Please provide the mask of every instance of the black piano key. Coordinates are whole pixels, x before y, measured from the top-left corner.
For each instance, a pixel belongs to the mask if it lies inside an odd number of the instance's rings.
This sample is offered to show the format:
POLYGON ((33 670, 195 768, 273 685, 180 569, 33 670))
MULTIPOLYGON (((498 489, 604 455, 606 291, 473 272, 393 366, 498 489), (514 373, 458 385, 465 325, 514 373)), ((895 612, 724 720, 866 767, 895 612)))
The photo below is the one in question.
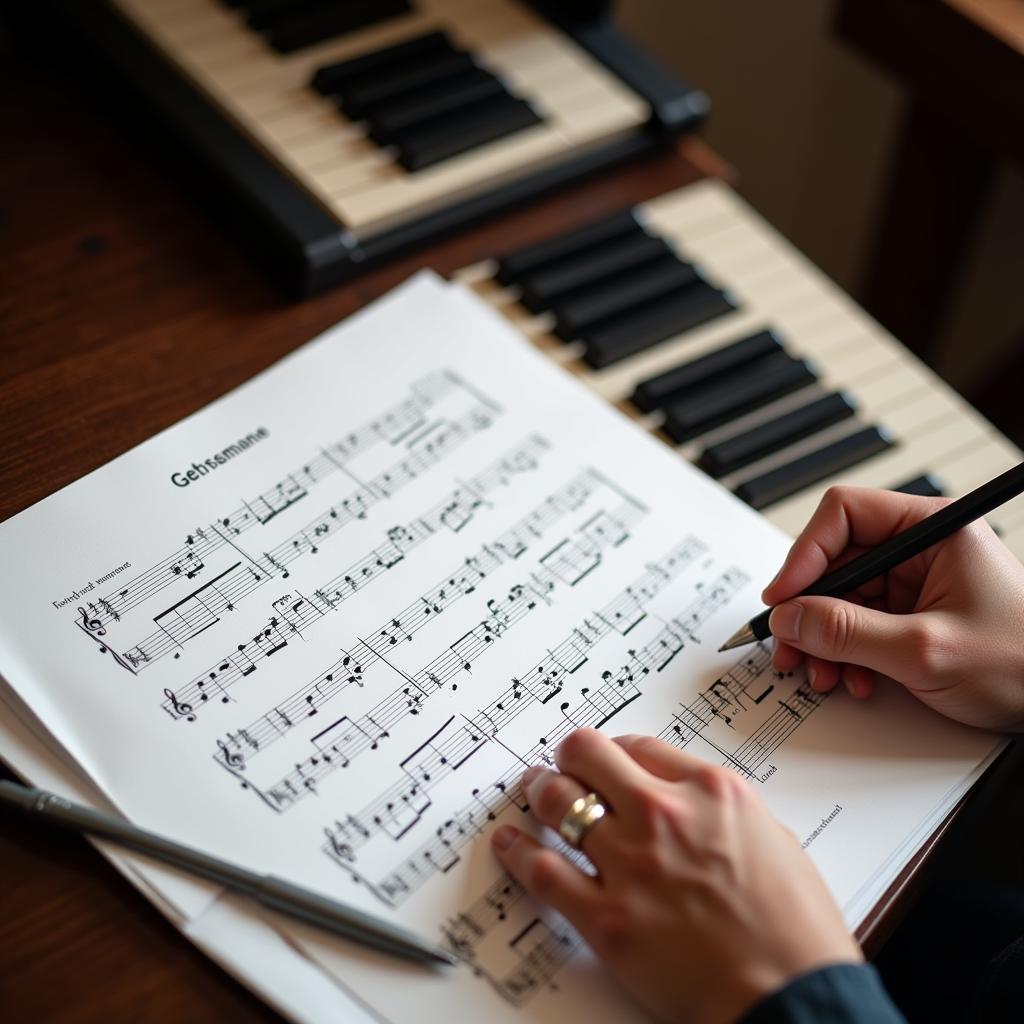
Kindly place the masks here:
POLYGON ((550 308, 556 319, 555 333, 565 341, 577 339, 588 327, 670 293, 679 291, 704 280, 692 265, 680 261, 670 254, 652 263, 642 265, 573 293, 550 308))
POLYGON ((524 248, 499 258, 497 277, 500 282, 506 285, 516 283, 525 275, 585 250, 631 233, 643 233, 642 228, 633 211, 624 211, 603 219, 524 248))
POLYGON ((833 393, 706 448, 699 458, 699 465, 714 478, 719 478, 819 431, 852 416, 856 410, 853 402, 843 394, 833 393))
POLYGON ((287 8, 270 18, 264 29, 268 42, 278 52, 289 53, 307 46, 410 12, 411 6, 408 0, 351 0, 341 5, 333 0, 321 0, 291 9, 287 8))
POLYGON ((477 67, 472 54, 458 52, 430 54, 397 68, 385 69, 378 74, 367 76, 356 82, 342 86, 338 93, 339 102, 342 109, 352 120, 359 120, 372 116, 375 110, 383 104, 394 102, 404 97, 414 97, 419 90, 430 88, 440 82, 468 72, 477 67))
POLYGON ((673 250, 663 239, 650 236, 642 232, 635 232, 614 239, 607 244, 583 251, 522 276, 519 280, 522 291, 520 302, 532 311, 539 312, 549 307, 567 293, 597 281, 671 255, 673 250))
POLYGON ((588 329, 580 336, 586 346, 583 359, 593 368, 602 368, 737 309, 737 304, 730 294, 716 288, 704 281, 700 281, 686 289, 663 296, 643 306, 599 323, 588 329))
POLYGON ((442 118, 397 134, 395 141, 398 151, 398 161, 409 171, 420 170, 467 151, 541 122, 541 118, 526 101, 506 95, 457 111, 449 118, 442 118))
POLYGON ((872 426, 806 455, 788 464, 744 482, 735 489, 735 494, 755 509, 762 509, 822 480, 862 462, 893 447, 892 439, 880 428, 872 426))
POLYGON ((944 496, 944 490, 935 477, 930 474, 926 474, 912 479, 889 489, 893 491, 917 496, 936 497, 944 496))
POLYGON ((421 59, 429 54, 453 53, 455 49, 445 33, 440 31, 430 33, 350 59, 323 66, 315 72, 312 82, 313 87, 325 95, 334 95, 344 86, 384 70, 399 67, 403 62, 421 59))
POLYGON ((637 385, 631 400, 638 409, 647 412, 662 408, 684 392, 694 387, 702 385, 715 377, 774 353, 782 351, 782 343, 772 330, 765 330, 714 350, 705 355, 650 378, 637 385))
POLYGON ((481 68, 474 68, 467 73, 436 83, 411 95, 374 108, 369 116, 370 135, 380 146, 393 144, 398 132, 488 98, 505 94, 506 90, 502 82, 481 68))
POLYGON ((685 442, 713 428, 726 423, 773 400, 814 382, 817 376, 805 361, 793 359, 785 353, 779 353, 716 379, 704 387, 684 396, 667 407, 664 430, 672 440, 678 443, 685 442))

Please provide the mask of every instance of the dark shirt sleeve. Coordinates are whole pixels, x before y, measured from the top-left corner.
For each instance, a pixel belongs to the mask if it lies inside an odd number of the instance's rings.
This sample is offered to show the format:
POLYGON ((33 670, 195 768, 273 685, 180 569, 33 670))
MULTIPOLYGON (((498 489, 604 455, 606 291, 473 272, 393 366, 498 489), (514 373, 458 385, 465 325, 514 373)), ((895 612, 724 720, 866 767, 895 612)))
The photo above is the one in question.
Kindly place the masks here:
POLYGON ((874 968, 870 965, 844 964, 822 968, 797 978, 758 1004, 744 1016, 738 1024, 906 1024, 905 1019, 890 1000, 874 968))

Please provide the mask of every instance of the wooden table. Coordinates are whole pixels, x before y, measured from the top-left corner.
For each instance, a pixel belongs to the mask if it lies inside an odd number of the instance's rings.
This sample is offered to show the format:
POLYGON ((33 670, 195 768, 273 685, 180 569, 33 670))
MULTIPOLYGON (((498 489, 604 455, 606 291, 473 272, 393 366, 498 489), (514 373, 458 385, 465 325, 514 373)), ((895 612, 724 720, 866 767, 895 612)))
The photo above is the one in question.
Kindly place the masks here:
MULTIPOLYGON (((418 253, 299 306, 285 303, 246 258, 218 233, 161 170, 159 158, 138 149, 129 134, 47 69, 10 60, 0 71, 6 147, 0 167, 0 438, 0 520, 6 519, 218 397, 425 265, 446 273, 481 258, 727 169, 701 142, 692 139, 674 152, 646 159, 418 253)), ((6 813, 0 816, 0 869, 5 883, 0 929, 0 1003, 5 1021, 71 1022, 97 1020, 240 1022, 277 1019, 275 1014, 201 955, 80 838, 38 829, 6 813)), ((861 933, 875 945, 894 917, 886 911, 915 874, 908 870, 861 933)))

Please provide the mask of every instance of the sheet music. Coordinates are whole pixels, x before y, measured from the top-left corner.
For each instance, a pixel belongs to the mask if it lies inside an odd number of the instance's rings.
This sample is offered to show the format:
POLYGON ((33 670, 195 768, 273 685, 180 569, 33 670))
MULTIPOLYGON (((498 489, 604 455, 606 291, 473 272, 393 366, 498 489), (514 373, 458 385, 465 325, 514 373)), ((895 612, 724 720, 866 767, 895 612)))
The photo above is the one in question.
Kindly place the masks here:
POLYGON ((789 542, 759 517, 547 363, 470 294, 424 274, 223 399, 0 527, 0 554, 9 570, 0 596, 3 676, 117 806, 139 824, 264 872, 273 872, 411 927, 456 951, 465 963, 450 974, 413 969, 297 925, 288 933, 388 1020, 421 1022, 472 1013, 493 1020, 553 1020, 578 1011, 594 1021, 623 1021, 637 1015, 598 973, 568 924, 538 907, 497 869, 486 840, 498 822, 529 823, 518 779, 527 764, 549 763, 560 739, 579 726, 652 734, 743 773, 806 844, 842 905, 856 906, 899 848, 993 749, 993 739, 943 722, 890 688, 867 706, 813 693, 801 677, 774 673, 763 644, 736 657, 715 653, 721 640, 759 608, 757 593, 781 561, 789 542))

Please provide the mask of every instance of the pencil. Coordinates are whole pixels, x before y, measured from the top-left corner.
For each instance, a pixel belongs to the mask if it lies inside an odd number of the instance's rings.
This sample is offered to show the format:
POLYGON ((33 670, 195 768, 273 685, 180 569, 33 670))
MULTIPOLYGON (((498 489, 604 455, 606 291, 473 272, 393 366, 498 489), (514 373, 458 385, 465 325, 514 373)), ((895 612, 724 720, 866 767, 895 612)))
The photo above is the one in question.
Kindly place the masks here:
POLYGON ((452 965, 457 961, 450 953, 402 928, 271 875, 261 875, 137 827, 125 820, 66 800, 46 791, 27 787, 7 780, 0 780, 0 801, 63 828, 105 838, 250 896, 267 907, 326 929, 373 948, 419 962, 452 965))
MULTIPOLYGON (((840 597, 889 571, 1024 492, 1024 462, 981 486, 841 567, 823 576, 797 596, 819 596, 840 597)), ((771 635, 769 620, 772 608, 767 608, 734 633, 718 651, 731 650, 766 638, 771 635)))

